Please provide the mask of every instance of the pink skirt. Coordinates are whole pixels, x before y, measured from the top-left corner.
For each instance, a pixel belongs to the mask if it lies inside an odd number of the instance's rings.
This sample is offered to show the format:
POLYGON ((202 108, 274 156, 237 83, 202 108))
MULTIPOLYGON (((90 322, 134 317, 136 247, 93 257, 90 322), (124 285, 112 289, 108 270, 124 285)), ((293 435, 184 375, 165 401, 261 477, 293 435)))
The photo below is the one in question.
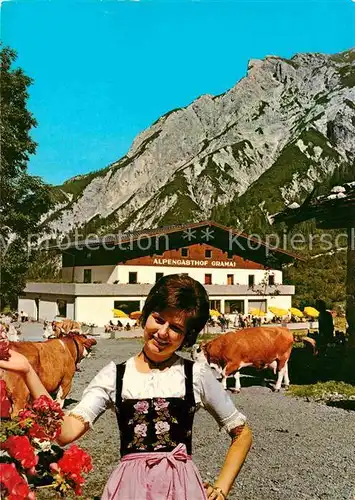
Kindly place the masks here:
POLYGON ((101 500, 206 500, 206 495, 199 472, 188 454, 184 444, 180 444, 170 452, 134 453, 125 455, 121 460, 120 464, 112 473, 105 487, 101 500))

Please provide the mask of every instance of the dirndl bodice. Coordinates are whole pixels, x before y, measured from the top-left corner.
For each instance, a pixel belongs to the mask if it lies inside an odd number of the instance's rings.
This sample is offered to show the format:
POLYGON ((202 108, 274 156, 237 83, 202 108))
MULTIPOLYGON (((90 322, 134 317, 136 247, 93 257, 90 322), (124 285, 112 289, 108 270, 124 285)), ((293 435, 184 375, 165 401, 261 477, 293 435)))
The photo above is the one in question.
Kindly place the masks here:
POLYGON ((116 394, 117 419, 119 428, 121 444, 121 457, 130 453, 153 452, 170 452, 180 444, 186 445, 187 454, 191 455, 192 433, 193 420, 196 408, 193 387, 193 362, 189 360, 184 360, 185 386, 185 395, 181 397, 171 397, 165 398, 159 397, 140 399, 123 399, 121 394, 126 364, 122 363, 117 365, 116 394))

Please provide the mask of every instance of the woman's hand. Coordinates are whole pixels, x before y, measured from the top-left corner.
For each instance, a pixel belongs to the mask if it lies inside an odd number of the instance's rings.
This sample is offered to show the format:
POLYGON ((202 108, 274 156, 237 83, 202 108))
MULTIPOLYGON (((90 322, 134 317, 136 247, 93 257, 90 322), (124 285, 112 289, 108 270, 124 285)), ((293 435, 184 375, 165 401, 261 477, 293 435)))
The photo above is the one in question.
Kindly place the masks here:
POLYGON ((20 375, 24 375, 28 374, 31 368, 30 362, 26 357, 19 353, 15 351, 10 349, 9 351, 10 357, 8 360, 0 360, 0 368, 14 372, 20 375))
POLYGON ((208 500, 226 500, 226 496, 223 493, 218 487, 216 490, 216 488, 212 486, 207 482, 208 483, 203 483, 203 485, 205 489, 207 497, 208 500))

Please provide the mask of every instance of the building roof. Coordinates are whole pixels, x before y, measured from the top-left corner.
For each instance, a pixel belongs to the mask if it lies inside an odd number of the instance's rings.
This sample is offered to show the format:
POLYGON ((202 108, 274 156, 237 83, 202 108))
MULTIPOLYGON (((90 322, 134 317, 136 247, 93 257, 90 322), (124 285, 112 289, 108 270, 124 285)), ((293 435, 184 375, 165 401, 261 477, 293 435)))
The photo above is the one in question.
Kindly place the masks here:
POLYGON ((355 227, 355 181, 339 186, 335 186, 326 195, 316 196, 316 190, 315 188, 300 207, 296 202, 292 204, 283 211, 275 214, 269 217, 270 224, 275 223, 283 222, 290 226, 314 218, 316 219, 318 227, 327 229, 355 227))
POLYGON ((49 248, 56 248, 68 252, 73 251, 92 250, 93 244, 97 247, 93 249, 118 247, 121 252, 119 260, 124 261, 139 255, 151 255, 156 253, 156 247, 145 248, 146 243, 153 238, 159 239, 159 237, 166 236, 169 240, 169 249, 185 247, 197 243, 206 244, 220 248, 224 251, 230 251, 234 254, 272 268, 276 268, 283 264, 289 263, 301 257, 295 254, 269 244, 255 235, 251 236, 245 233, 210 220, 180 225, 175 225, 126 233, 120 232, 102 237, 89 238, 68 242, 66 239, 64 248, 60 243, 49 248))

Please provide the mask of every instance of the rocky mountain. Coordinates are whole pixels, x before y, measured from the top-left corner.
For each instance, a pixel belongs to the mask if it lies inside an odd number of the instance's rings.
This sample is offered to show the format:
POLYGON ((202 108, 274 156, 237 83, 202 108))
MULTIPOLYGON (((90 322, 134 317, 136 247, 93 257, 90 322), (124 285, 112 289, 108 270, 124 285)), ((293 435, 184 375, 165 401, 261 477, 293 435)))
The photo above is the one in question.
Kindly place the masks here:
POLYGON ((273 56, 249 62, 246 76, 227 92, 218 96, 203 95, 186 107, 170 111, 136 137, 127 155, 102 170, 86 175, 76 177, 53 189, 54 209, 47 216, 51 234, 67 233, 78 227, 83 232, 95 231, 99 234, 109 231, 132 230, 206 219, 213 217, 248 230, 267 224, 267 216, 294 202, 301 202, 317 182, 322 182, 335 176, 355 177, 355 49, 333 55, 326 55, 317 53, 299 54, 289 59, 273 56))

